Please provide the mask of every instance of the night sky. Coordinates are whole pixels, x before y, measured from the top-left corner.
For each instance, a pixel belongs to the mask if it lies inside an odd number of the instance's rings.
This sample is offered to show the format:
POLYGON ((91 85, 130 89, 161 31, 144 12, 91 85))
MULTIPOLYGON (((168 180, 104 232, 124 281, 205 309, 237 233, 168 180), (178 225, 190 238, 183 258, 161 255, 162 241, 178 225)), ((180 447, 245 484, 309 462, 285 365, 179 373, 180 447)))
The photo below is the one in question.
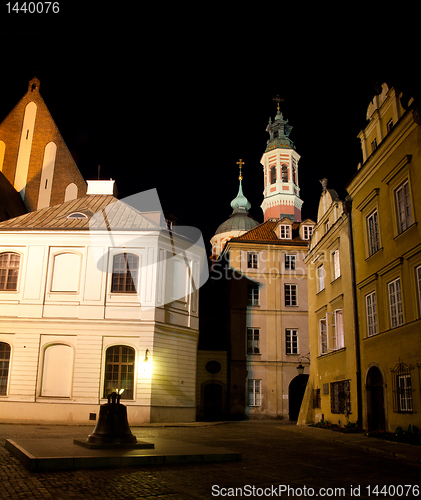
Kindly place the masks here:
POLYGON ((243 192, 252 204, 250 214, 262 223, 263 174, 260 160, 266 146, 268 120, 276 114, 275 95, 282 96, 281 110, 293 128, 290 136, 301 158, 299 165, 299 181, 303 203, 302 217, 316 220, 321 178, 326 177, 342 198, 346 195, 345 186, 362 159, 357 133, 366 125, 366 109, 374 95, 376 83, 387 82, 401 87, 406 98, 419 95, 420 75, 409 37, 392 36, 388 24, 376 23, 375 27, 355 11, 335 13, 320 10, 287 12, 285 7, 242 9, 230 15, 217 9, 213 4, 184 10, 177 4, 128 12, 129 4, 121 3, 122 12, 101 7, 104 3, 90 2, 88 7, 73 1, 71 6, 60 5, 59 15, 8 14, 1 33, 2 57, 0 120, 4 119, 26 92, 29 79, 37 76, 41 81, 40 91, 85 179, 97 179, 99 164, 101 179, 116 179, 120 198, 156 187, 164 208, 177 215, 179 224, 199 227, 207 243, 221 223, 231 214, 230 203, 238 191, 238 159, 243 158, 243 192), (377 32, 379 39, 372 47, 369 42, 377 32))

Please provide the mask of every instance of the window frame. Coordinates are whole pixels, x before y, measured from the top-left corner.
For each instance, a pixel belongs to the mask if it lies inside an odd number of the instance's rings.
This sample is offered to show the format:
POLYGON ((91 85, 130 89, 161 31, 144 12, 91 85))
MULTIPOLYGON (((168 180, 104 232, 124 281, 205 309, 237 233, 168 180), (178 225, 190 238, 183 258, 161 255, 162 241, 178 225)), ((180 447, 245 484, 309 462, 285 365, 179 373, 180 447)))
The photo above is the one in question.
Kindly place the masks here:
POLYGON ((420 265, 415 268, 415 275, 416 283, 418 298, 417 303, 418 301, 418 306, 419 310, 418 311, 419 317, 421 317, 421 265, 420 265))
POLYGON ((372 337, 378 333, 377 308, 377 302, 376 293, 377 292, 373 291, 365 295, 365 301, 367 333, 367 337, 372 337), (370 299, 370 304, 368 303, 370 299))
POLYGON ((341 380, 341 381, 330 382, 331 408, 331 414, 343 414, 351 412, 351 387, 350 380, 341 380))
POLYGON ((130 252, 120 252, 112 255, 111 282, 111 287, 110 291, 114 294, 137 294, 138 290, 139 283, 140 269, 140 258, 137 254, 130 252), (115 265, 116 259, 122 257, 120 256, 124 256, 124 264, 125 262, 124 270, 127 272, 115 272, 115 265), (133 275, 134 274, 128 265, 128 257, 134 257, 134 258, 137 263, 138 264, 135 266, 136 274, 134 278, 133 275), (115 283, 115 279, 121 279, 121 275, 123 278, 123 285, 124 289, 122 290, 115 289, 115 286, 119 286, 119 282, 115 283), (128 283, 128 274, 130 274, 131 283, 128 283), (127 290, 128 284, 131 289, 127 290))
POLYGON ((389 313, 390 329, 396 328, 404 324, 403 307, 401 280, 399 276, 393 280, 387 283, 388 298, 389 306, 389 313), (394 290, 391 294, 391 286, 394 285, 394 290), (396 312, 394 312, 394 308, 396 308, 396 312))
POLYGON ((320 264, 322 265, 317 266, 316 270, 317 278, 317 294, 325 289, 325 275, 324 264, 320 264))
POLYGON ((284 285, 284 303, 286 307, 294 307, 298 306, 298 289, 297 284, 293 283, 287 283, 285 284, 284 285), (288 298, 288 302, 290 303, 287 303, 287 296, 288 298), (289 289, 288 293, 287 289, 289 289))
POLYGON ((344 335, 343 310, 342 308, 334 310, 334 314, 335 342, 335 347, 331 349, 334 350, 339 350, 345 348, 344 335), (341 318, 339 322, 338 320, 339 316, 341 318), (338 332, 338 328, 339 326, 339 330, 338 332))
POLYGON ((298 355, 299 353, 298 342, 298 329, 296 328, 287 328, 285 331, 285 344, 286 354, 289 355, 298 355))
POLYGON ((262 379, 248 379, 247 389, 248 391, 248 406, 252 407, 256 407, 261 406, 262 402, 262 379))
POLYGON ((0 349, 0 396, 8 396, 8 390, 10 374, 10 370, 11 350, 12 352, 11 346, 8 342, 0 341, 0 348, 5 345, 5 349, 0 349))
POLYGON ((284 264, 284 269, 287 270, 291 271, 292 270, 296 270, 297 256, 296 254, 290 254, 286 253, 285 255, 284 264))
POLYGON ((303 228, 303 240, 311 240, 312 234, 313 234, 314 226, 310 225, 304 225, 303 228))
POLYGON ((0 292, 7 293, 13 292, 17 292, 19 287, 19 281, 20 273, 22 262, 22 256, 20 253, 13 251, 4 251, 0 253, 0 260, 2 256, 8 256, 7 261, 4 266, 5 267, 0 266, 0 292), (15 275, 15 279, 10 280, 15 283, 15 288, 9 288, 7 287, 10 277, 14 277, 15 275), (11 256, 17 257, 17 266, 11 266, 11 256), (1 288, 2 282, 1 277, 5 276, 4 284, 4 288, 1 288), (5 271, 4 273, 1 271, 5 271))
POLYGON ((260 284, 256 283, 249 283, 247 287, 247 302, 248 306, 259 306, 260 304, 260 284))
POLYGON ((279 235, 280 239, 288 240, 292 238, 291 233, 292 235, 291 226, 292 225, 286 224, 281 224, 279 230, 279 235))
POLYGON ((328 336, 327 319, 328 318, 324 317, 319 319, 319 353, 320 355, 324 355, 328 353, 328 336))
POLYGON ((339 249, 336 249, 331 253, 333 265, 333 281, 341 277, 340 258, 340 254, 339 249))
POLYGON ((251 327, 247 327, 246 350, 246 355, 261 355, 260 346, 260 328, 251 327))
POLYGON ((409 180, 407 177, 394 191, 395 197, 395 204, 398 227, 398 234, 402 233, 412 225, 414 221, 411 196, 409 180), (399 193, 403 192, 403 198, 400 203, 399 197, 399 193), (402 201, 404 204, 404 208, 402 211, 399 206, 402 201), (401 219, 402 212, 404 212, 404 217, 405 218, 401 219), (410 213, 407 213, 409 208, 410 213), (405 187, 407 189, 405 192, 405 187), (406 203, 409 201, 409 204, 406 203))
POLYGON ((380 240, 380 236, 378 214, 377 206, 376 209, 371 212, 366 218, 367 228, 367 234, 368 250, 369 256, 373 255, 381 249, 380 240), (371 220, 374 222, 371 224, 371 220))
POLYGON ((258 269, 258 252, 252 251, 247 251, 247 269, 258 269))
POLYGON ((276 184, 277 180, 277 177, 276 166, 271 166, 270 169, 270 183, 271 185, 276 184))
MULTIPOLYGON (((105 349, 104 368, 104 377, 102 391, 103 398, 106 399, 110 393, 109 391, 113 392, 116 388, 119 392, 123 388, 125 389, 121 395, 121 398, 129 401, 135 399, 135 379, 137 356, 136 349, 132 346, 125 344, 114 344, 109 346, 105 349), (128 391, 126 387, 122 387, 124 379, 122 379, 122 366, 132 366, 133 368, 131 373, 132 379, 128 379, 131 383, 131 387, 128 391), (110 380, 106 377, 108 373, 107 366, 118 366, 117 377, 117 387, 115 387, 115 380, 110 380), (118 347, 118 362, 110 361, 107 360, 108 352, 118 347), (131 362, 124 362, 122 358, 123 354, 123 348, 130 350, 134 360, 131 362)), ((111 375, 116 372, 111 371, 111 375)))

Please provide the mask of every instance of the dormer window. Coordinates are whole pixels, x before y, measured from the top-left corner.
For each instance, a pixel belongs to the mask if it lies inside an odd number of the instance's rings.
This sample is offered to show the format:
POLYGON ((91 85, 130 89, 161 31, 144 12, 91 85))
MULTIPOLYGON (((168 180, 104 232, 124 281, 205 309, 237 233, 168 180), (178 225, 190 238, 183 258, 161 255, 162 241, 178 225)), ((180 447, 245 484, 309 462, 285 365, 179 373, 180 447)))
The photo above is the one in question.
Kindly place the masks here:
POLYGON ((313 226, 303 226, 303 239, 306 240, 310 240, 313 233, 313 226))
POLYGON ((281 225, 280 228, 280 239, 291 239, 291 226, 289 225, 281 225))
POLYGON ((75 212, 73 213, 68 215, 67 218, 73 220, 78 220, 87 219, 88 217, 84 213, 80 212, 75 212))

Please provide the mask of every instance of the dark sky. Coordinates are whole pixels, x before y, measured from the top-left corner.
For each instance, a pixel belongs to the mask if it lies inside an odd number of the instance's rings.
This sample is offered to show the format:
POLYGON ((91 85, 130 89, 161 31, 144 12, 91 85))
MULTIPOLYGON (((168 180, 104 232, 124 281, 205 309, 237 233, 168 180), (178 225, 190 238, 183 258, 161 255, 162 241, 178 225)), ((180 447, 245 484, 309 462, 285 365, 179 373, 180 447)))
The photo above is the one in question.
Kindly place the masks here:
POLYGON ((29 80, 36 75, 41 81, 40 91, 85 179, 95 179, 100 164, 102 179, 115 178, 121 197, 156 187, 163 207, 177 215, 180 224, 199 227, 208 241, 216 229, 231 213, 230 203, 238 191, 238 159, 245 161, 243 190, 252 205, 251 216, 262 222, 263 173, 260 162, 268 136, 265 130, 270 116, 275 117, 276 107, 273 98, 278 94, 283 98, 282 111, 293 128, 290 136, 300 154, 299 181, 304 202, 302 215, 315 220, 321 188, 318 180, 327 176, 330 186, 345 196, 345 186, 362 159, 357 134, 364 126, 367 107, 374 94, 375 83, 385 81, 400 86, 408 98, 420 89, 415 59, 411 58, 411 44, 407 37, 400 41, 390 36, 387 24, 382 32, 376 27, 380 42, 370 46, 374 31, 369 22, 346 10, 326 16, 327 11, 286 12, 285 7, 239 10, 230 15, 206 4, 193 11, 176 4, 170 9, 161 4, 153 10, 128 11, 134 4, 124 4, 105 10, 104 3, 89 2, 89 6, 68 1, 72 6, 61 5, 57 16, 7 14, 8 25, 1 33, 2 61, 0 116, 1 121, 24 94, 29 80))

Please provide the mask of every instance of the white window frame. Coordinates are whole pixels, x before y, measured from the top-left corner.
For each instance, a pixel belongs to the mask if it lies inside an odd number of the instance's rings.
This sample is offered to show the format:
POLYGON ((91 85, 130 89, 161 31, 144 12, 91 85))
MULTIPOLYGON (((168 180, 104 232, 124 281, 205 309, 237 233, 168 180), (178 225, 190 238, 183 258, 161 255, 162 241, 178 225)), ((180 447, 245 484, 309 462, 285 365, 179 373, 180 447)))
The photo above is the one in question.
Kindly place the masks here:
POLYGON ((298 291, 297 284, 284 284, 284 288, 285 300, 284 302, 286 307, 293 307, 298 306, 298 298, 297 293, 298 291), (287 304, 287 286, 289 290, 289 304, 287 304))
POLYGON ((313 232, 313 226, 309 226, 305 225, 303 227, 303 239, 306 240, 310 240, 312 236, 313 232))
POLYGON ((328 337, 327 322, 327 318, 325 317, 320 319, 319 320, 319 341, 320 355, 323 355, 328 353, 328 337))
POLYGON ((378 212, 376 208, 367 218, 367 227, 368 245, 369 255, 372 255, 377 252, 380 248, 380 240, 378 218, 378 212))
POLYGON ((339 249, 337 249, 332 252, 333 270, 333 272, 334 280, 338 279, 341 275, 340 262, 340 258, 339 249))
POLYGON ((395 190, 396 209, 397 213, 398 229, 398 233, 400 234, 413 224, 413 220, 411 200, 408 178, 395 190))
POLYGON ((396 278, 396 279, 388 283, 389 310, 390 312, 390 328, 395 328, 400 326, 404 323, 403 316, 403 306, 401 285, 400 278, 396 278))
POLYGON ((324 266, 322 263, 319 267, 318 265, 316 272, 317 272, 317 292, 320 292, 325 289, 325 275, 324 266))
POLYGON ((247 337, 246 354, 248 355, 252 355, 261 354, 260 349, 260 329, 258 328, 248 327, 247 330, 247 337))
POLYGON ((365 296, 366 307, 367 327, 367 336, 373 336, 378 333, 377 318, 377 312, 376 295, 375 290, 365 296))
POLYGON ((248 305, 251 306, 259 306, 260 304, 260 285, 258 284, 249 284, 248 287, 248 305))
POLYGON ((280 229, 280 239, 291 239, 291 226, 288 224, 281 224, 280 229))
POLYGON ((409 374, 403 374, 401 375, 396 375, 397 379, 396 381, 397 385, 398 397, 398 406, 399 412, 413 412, 412 386, 411 375, 409 374))
POLYGON ((287 330, 286 328, 285 338, 286 354, 289 355, 295 355, 299 354, 298 343, 298 330, 296 329, 288 328, 287 330))
POLYGON ((258 269, 258 254, 257 252, 249 251, 251 252, 247 252, 247 268, 250 269, 258 269))
POLYGON ((294 254, 285 254, 285 270, 295 270, 296 268, 296 255, 294 254))
POLYGON ((248 379, 248 402, 249 406, 261 406, 262 395, 261 390, 261 379, 248 379))
POLYGON ((332 346, 332 350, 337 350, 341 349, 345 347, 344 340, 344 334, 343 313, 343 309, 335 309, 334 312, 334 325, 335 330, 334 345, 332 346))

